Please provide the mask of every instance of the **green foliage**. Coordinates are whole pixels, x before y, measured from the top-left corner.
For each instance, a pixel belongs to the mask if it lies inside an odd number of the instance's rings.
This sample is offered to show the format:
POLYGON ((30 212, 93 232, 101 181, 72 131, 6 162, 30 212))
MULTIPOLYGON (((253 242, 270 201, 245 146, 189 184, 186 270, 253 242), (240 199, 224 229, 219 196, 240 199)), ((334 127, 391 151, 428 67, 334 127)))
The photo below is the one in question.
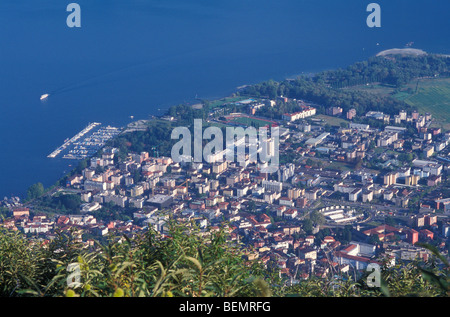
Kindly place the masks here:
POLYGON ((130 238, 124 235, 112 237, 108 242, 87 249, 81 245, 75 232, 58 236, 46 246, 28 240, 21 234, 0 228, 0 296, 53 297, 204 297, 255 297, 278 296, 350 297, 413 296, 448 296, 448 261, 430 246, 435 257, 428 263, 414 262, 406 264, 399 263, 394 267, 383 266, 381 288, 370 288, 367 284, 367 275, 333 273, 325 278, 312 278, 290 286, 280 276, 276 266, 269 263, 267 269, 257 261, 246 261, 246 248, 227 240, 227 230, 223 229, 205 236, 191 224, 180 224, 170 221, 168 225, 169 235, 164 237, 153 231, 130 238), (75 264, 80 268, 79 280, 73 277, 69 264, 75 264), (68 286, 68 282, 76 281, 80 284, 68 286))
MULTIPOLYGON (((422 57, 395 57, 395 59, 389 59, 382 57, 375 57, 363 62, 356 63, 348 68, 322 72, 312 77, 303 76, 293 80, 285 80, 281 82, 270 81, 246 87, 240 94, 249 96, 275 98, 279 96, 305 100, 317 104, 318 113, 324 113, 328 107, 342 107, 345 112, 353 108, 360 114, 370 111, 382 111, 388 114, 397 114, 400 110, 411 108, 405 102, 389 96, 382 96, 366 92, 341 88, 376 82, 395 87, 399 87, 408 83, 415 78, 424 77, 433 77, 438 74, 442 77, 450 76, 450 59, 433 55, 422 57)), ((281 104, 267 111, 264 115, 273 118, 278 118, 283 113, 294 109, 286 109, 286 104, 281 104)))
POLYGON ((76 214, 80 212, 81 198, 79 195, 71 194, 59 194, 52 196, 43 196, 38 199, 34 200, 34 205, 37 209, 51 213, 58 211, 59 213, 66 214, 70 213, 72 214, 76 214))
POLYGON ((37 183, 32 185, 31 185, 27 191, 27 196, 28 200, 30 200, 38 198, 44 194, 45 190, 45 189, 42 183, 37 183))
POLYGON ((150 155, 157 156, 156 149, 160 156, 170 156, 171 150, 174 143, 171 139, 171 125, 163 123, 156 123, 149 126, 146 131, 137 131, 130 133, 125 133, 110 141, 108 145, 119 149, 119 155, 122 160, 129 152, 140 153, 144 151, 149 152, 150 155))
POLYGON ((27 285, 26 278, 33 279, 37 277, 37 262, 33 255, 35 250, 33 246, 29 244, 24 236, 17 233, 12 232, 0 227, 0 297, 12 296, 17 290, 27 285))
POLYGON ((28 243, 22 235, 2 230, 0 236, 1 274, 2 296, 79 296, 83 297, 98 296, 128 296, 132 297, 143 296, 190 296, 194 297, 205 296, 256 296, 270 293, 267 286, 261 279, 263 270, 258 264, 245 261, 242 246, 227 243, 226 238, 226 231, 222 230, 207 237, 202 237, 197 229, 179 225, 170 224, 170 237, 164 239, 158 234, 152 231, 132 239, 125 236, 112 238, 106 245, 99 245, 94 251, 81 248, 76 239, 64 236, 54 240, 45 248, 28 243), (67 278, 71 273, 68 269, 70 263, 77 263, 81 270, 80 285, 74 288, 67 287, 67 278))
POLYGON ((377 82, 395 87, 399 87, 407 83, 416 78, 423 77, 434 77, 435 75, 448 76, 450 73, 450 60, 446 57, 435 55, 413 57, 409 56, 397 56, 389 58, 381 57, 374 57, 370 58, 366 61, 356 63, 350 66, 345 69, 341 69, 323 72, 316 75, 315 80, 319 82, 323 82, 338 87, 344 87, 377 82))

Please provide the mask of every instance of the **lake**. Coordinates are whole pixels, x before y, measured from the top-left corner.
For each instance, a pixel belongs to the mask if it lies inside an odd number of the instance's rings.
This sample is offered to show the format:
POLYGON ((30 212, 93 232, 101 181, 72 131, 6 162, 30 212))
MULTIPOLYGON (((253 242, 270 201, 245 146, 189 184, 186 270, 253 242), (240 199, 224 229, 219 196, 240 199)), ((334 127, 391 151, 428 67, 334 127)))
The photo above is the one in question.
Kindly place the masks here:
POLYGON ((450 31, 448 17, 450 3, 446 0, 377 1, 382 9, 382 28, 369 28, 366 24, 366 7, 372 1, 356 0, 341 1, 329 0, 316 1, 288 0, 229 0, 225 1, 187 0, 115 0, 105 1, 95 0, 75 1, 81 6, 81 28, 68 28, 66 6, 73 1, 51 0, 2 0, 0 4, 0 88, 2 98, 0 104, 0 196, 25 195, 28 187, 38 181, 49 187, 77 163, 60 158, 51 159, 46 156, 92 121, 100 122, 105 125, 122 126, 131 122, 130 115, 136 120, 160 114, 171 105, 193 101, 195 97, 210 99, 224 97, 235 91, 236 87, 271 79, 279 80, 300 74, 342 67, 367 58, 385 49, 404 47, 406 43, 414 42, 413 47, 436 53, 450 54, 450 31), (45 93, 52 93, 46 102, 40 102, 39 97, 45 93))

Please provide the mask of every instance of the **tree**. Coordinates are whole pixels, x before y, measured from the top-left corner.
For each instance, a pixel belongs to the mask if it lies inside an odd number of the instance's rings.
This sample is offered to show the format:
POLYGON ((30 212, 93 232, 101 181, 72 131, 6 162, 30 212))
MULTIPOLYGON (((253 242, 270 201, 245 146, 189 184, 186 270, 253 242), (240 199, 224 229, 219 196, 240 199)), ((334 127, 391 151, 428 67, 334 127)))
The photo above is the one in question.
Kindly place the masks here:
POLYGON ((323 215, 323 214, 316 210, 315 210, 310 213, 309 217, 312 222, 312 223, 314 226, 319 225, 321 225, 325 223, 325 219, 323 215))
POLYGON ((38 182, 38 183, 31 185, 27 191, 27 196, 28 200, 36 199, 37 198, 43 195, 45 191, 45 189, 42 183, 38 182))
POLYGON ((352 241, 352 226, 350 225, 346 225, 342 230, 341 228, 340 235, 340 241, 344 244, 346 244, 352 241))
POLYGON ((63 206, 68 210, 72 211, 73 212, 78 211, 81 203, 81 197, 77 195, 64 195, 60 197, 60 201, 63 206))
POLYGON ((390 216, 386 217, 385 218, 385 224, 392 226, 396 226, 396 223, 393 217, 388 217, 390 216))
POLYGON ((380 243, 380 239, 379 239, 378 235, 374 234, 370 236, 369 241, 370 244, 376 245, 380 243))
POLYGON ((305 163, 307 166, 313 166, 314 165, 314 161, 310 158, 308 158, 305 163))
POLYGON ((305 219, 303 223, 303 230, 304 230, 306 234, 311 234, 313 231, 313 223, 310 218, 306 219, 305 219))

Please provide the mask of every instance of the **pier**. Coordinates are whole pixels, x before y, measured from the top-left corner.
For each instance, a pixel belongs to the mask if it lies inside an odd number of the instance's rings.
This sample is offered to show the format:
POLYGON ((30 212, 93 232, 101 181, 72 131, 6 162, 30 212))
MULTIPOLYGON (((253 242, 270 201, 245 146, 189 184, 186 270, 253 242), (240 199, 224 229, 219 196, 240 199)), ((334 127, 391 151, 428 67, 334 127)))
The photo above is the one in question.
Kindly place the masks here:
POLYGON ((46 157, 50 158, 54 158, 56 157, 63 151, 72 144, 79 140, 82 137, 90 131, 97 126, 101 125, 101 123, 96 122, 92 122, 94 123, 91 123, 81 131, 75 135, 75 136, 68 140, 64 142, 65 143, 58 148, 46 157))
POLYGON ((69 151, 63 158, 68 159, 84 159, 95 155, 97 151, 105 146, 107 141, 115 137, 121 133, 122 129, 114 127, 108 126, 107 127, 101 128, 97 131, 92 134, 93 135, 88 136, 83 139, 73 143, 74 148, 69 151))

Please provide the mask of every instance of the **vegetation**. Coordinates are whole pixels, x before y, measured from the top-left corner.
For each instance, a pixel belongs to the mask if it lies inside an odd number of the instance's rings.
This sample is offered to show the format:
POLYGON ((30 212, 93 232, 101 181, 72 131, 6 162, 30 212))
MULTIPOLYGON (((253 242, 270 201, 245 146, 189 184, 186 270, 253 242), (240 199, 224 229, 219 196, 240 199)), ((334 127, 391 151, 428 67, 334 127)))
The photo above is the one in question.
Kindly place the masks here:
POLYGON ((108 145, 119 149, 119 155, 118 159, 123 159, 129 152, 140 153, 144 151, 148 152, 153 156, 170 156, 171 149, 173 144, 171 138, 171 123, 155 123, 149 125, 146 131, 138 131, 131 133, 125 133, 110 141, 108 145))
POLYGON ((450 76, 450 59, 444 56, 434 55, 433 54, 420 56, 402 56, 376 57, 370 58, 366 61, 356 63, 344 69, 326 71, 318 74, 313 78, 317 82, 329 84, 335 87, 339 88, 377 82, 383 84, 395 87, 401 87, 416 78, 433 77, 437 76, 446 77, 450 76))
POLYGON ((257 128, 268 126, 269 126, 274 123, 261 119, 250 117, 242 116, 244 117, 237 117, 232 119, 232 121, 245 126, 251 126, 257 128))
POLYGON ((38 183, 31 185, 27 192, 27 199, 30 200, 35 199, 43 195, 45 191, 45 189, 42 183, 38 183))
MULTIPOLYGON (((285 80, 280 82, 270 81, 255 85, 248 86, 239 93, 247 96, 275 98, 279 96, 305 100, 318 104, 317 108, 320 113, 325 113, 325 109, 331 107, 341 107, 345 111, 353 108, 359 113, 365 113, 369 111, 380 111, 390 114, 396 114, 403 109, 411 109, 410 105, 399 99, 384 95, 369 93, 368 91, 352 89, 341 89, 346 87, 376 83, 394 88, 398 88, 417 78, 441 76, 447 78, 450 74, 450 58, 434 55, 429 55, 418 57, 373 57, 367 61, 356 63, 344 69, 322 72, 312 77, 303 76, 293 80, 285 80)), ((273 118, 281 113, 273 114, 269 113, 273 118)), ((276 112, 277 108, 270 111, 276 112)))
POLYGON ((376 84, 356 86, 346 89, 349 90, 355 90, 381 96, 386 97, 391 97, 405 103, 409 107, 417 110, 421 113, 431 113, 436 121, 432 124, 448 130, 450 126, 450 116, 448 110, 447 110, 450 104, 450 78, 435 78, 431 79, 427 78, 424 79, 412 80, 411 82, 399 88, 391 86, 376 84))
POLYGON ((406 95, 403 101, 414 108, 416 108, 423 113, 428 112, 432 114, 436 118, 446 125, 450 125, 450 113, 448 110, 450 106, 450 82, 449 78, 444 80, 421 81, 418 83, 417 90, 406 95))
POLYGON ((45 246, 36 241, 31 244, 22 234, 0 228, 0 296, 5 297, 79 297, 172 297, 211 297, 312 296, 340 297, 347 296, 448 296, 448 272, 438 268, 448 264, 445 259, 432 249, 435 256, 430 263, 413 262, 384 268, 381 275, 384 282, 381 288, 370 288, 367 284, 367 275, 363 276, 335 274, 333 278, 313 278, 291 286, 280 278, 276 266, 269 262, 266 270, 258 260, 247 261, 247 251, 241 245, 227 242, 227 231, 222 229, 208 236, 201 236, 196 228, 169 222, 169 238, 163 238, 157 233, 153 231, 131 238, 126 236, 116 237, 111 236, 107 244, 97 244, 97 250, 82 248, 75 235, 60 235, 45 246), (71 264, 79 268, 79 275, 74 275, 71 264))
POLYGON ((133 239, 126 237, 112 237, 107 245, 99 245, 96 251, 83 249, 76 239, 71 236, 61 235, 45 247, 37 243, 30 245, 21 234, 0 229, 0 296, 125 296, 190 296, 194 297, 207 296, 269 296, 268 285, 257 277, 262 275, 262 267, 257 263, 246 262, 241 246, 225 243, 225 230, 204 238, 197 234, 195 228, 187 232, 185 226, 171 226, 170 239, 163 239, 153 231, 133 239), (68 286, 68 278, 71 273, 68 268, 71 263, 77 263, 81 268, 80 285, 73 289, 68 286))

